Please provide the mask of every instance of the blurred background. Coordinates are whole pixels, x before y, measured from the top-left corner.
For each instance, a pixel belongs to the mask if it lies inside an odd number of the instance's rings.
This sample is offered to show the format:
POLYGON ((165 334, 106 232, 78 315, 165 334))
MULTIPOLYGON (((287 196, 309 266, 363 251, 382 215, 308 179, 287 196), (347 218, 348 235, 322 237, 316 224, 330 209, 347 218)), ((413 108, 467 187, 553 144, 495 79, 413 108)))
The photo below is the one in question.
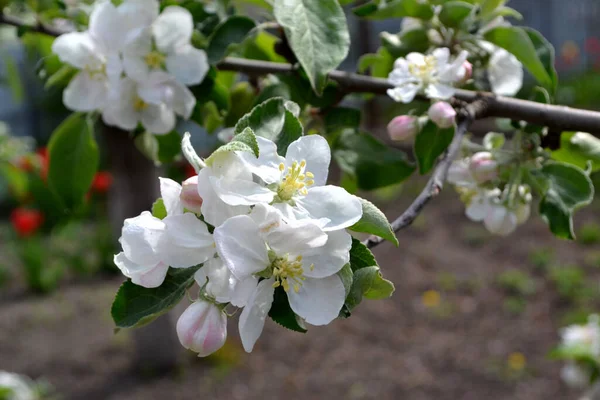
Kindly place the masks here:
MULTIPOLYGON (((391 300, 363 303, 349 320, 339 320, 326 327, 313 327, 304 335, 281 329, 269 321, 252 355, 245 354, 237 337, 235 320, 230 322, 230 336, 224 348, 205 360, 181 350, 168 323, 182 312, 179 308, 146 329, 114 333, 109 309, 114 295, 123 278, 112 264, 122 219, 131 216, 131 192, 143 191, 152 199, 159 183, 133 188, 125 184, 142 175, 147 183, 160 174, 181 180, 191 173, 184 163, 154 169, 118 131, 98 135, 102 148, 101 165, 84 210, 69 224, 55 224, 52 200, 43 182, 47 169, 46 143, 50 134, 69 113, 63 108, 59 89, 46 90, 37 73, 50 51, 50 43, 18 41, 14 28, 0 27, 0 141, 10 133, 13 146, 31 146, 34 150, 18 160, 18 168, 1 167, 0 180, 0 370, 14 371, 47 382, 61 399, 274 399, 278 398, 353 399, 547 399, 578 398, 578 392, 569 391, 559 378, 560 364, 547 356, 558 340, 558 328, 583 321, 600 306, 600 200, 576 215, 577 242, 564 242, 554 238, 540 219, 534 217, 509 238, 491 237, 480 224, 470 222, 464 215, 464 207, 450 188, 440 195, 409 228, 399 233, 400 249, 386 243, 375 249, 380 264, 397 288, 391 300)), ((509 4, 524 15, 523 24, 539 30, 555 45, 561 82, 557 102, 589 109, 600 108, 600 5, 597 0, 514 0, 509 4)), ((355 71, 359 55, 377 51, 380 31, 398 32, 401 20, 361 21, 349 14, 354 46, 342 68, 355 71)), ((418 178, 364 195, 379 205, 390 219, 397 217, 420 191, 425 181, 418 178)), ((385 140, 385 125, 399 110, 385 98, 354 103, 362 108, 367 128, 385 140)), ((191 130, 197 151, 207 155, 217 144, 217 139, 191 122, 177 130, 191 130)), ((594 179, 600 189, 600 176, 594 179)))

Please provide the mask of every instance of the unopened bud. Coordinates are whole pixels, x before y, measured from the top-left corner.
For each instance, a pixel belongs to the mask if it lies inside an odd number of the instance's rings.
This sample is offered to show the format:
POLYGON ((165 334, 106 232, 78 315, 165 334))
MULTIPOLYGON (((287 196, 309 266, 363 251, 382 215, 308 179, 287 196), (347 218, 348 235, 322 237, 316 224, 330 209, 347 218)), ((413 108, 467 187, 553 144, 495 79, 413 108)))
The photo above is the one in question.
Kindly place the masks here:
POLYGON ((473 74, 473 66, 469 61, 465 61, 462 66, 462 67, 459 71, 459 78, 458 80, 460 84, 463 84, 470 80, 473 74))
POLYGON ((493 159, 493 155, 489 152, 478 152, 473 155, 470 160, 469 168, 474 179, 479 183, 483 183, 487 182, 496 178, 498 174, 498 163, 493 159))
POLYGON ((428 113, 429 118, 440 128, 444 129, 452 127, 454 123, 456 115, 456 111, 454 109, 450 104, 446 102, 441 101, 433 104, 430 106, 428 113))
POLYGON ((505 207, 500 205, 490 207, 484 219, 484 225, 490 233, 503 236, 507 236, 515 230, 517 226, 517 216, 505 207))
POLYGON ((195 213, 200 214, 201 212, 201 207, 203 203, 203 199, 201 197, 198 192, 198 176, 192 176, 183 182, 180 197, 181 202, 184 208, 195 213))
POLYGON ((398 141, 402 141, 410 139, 414 137, 419 131, 418 120, 416 117, 404 115, 402 116, 398 116, 390 121, 387 127, 389 136, 393 140, 398 141))
POLYGON ((176 330, 180 342, 185 348, 195 352, 201 357, 207 356, 213 353, 222 347, 226 341, 227 333, 227 316, 215 305, 204 300, 200 300, 191 304, 184 312, 177 321, 176 330))

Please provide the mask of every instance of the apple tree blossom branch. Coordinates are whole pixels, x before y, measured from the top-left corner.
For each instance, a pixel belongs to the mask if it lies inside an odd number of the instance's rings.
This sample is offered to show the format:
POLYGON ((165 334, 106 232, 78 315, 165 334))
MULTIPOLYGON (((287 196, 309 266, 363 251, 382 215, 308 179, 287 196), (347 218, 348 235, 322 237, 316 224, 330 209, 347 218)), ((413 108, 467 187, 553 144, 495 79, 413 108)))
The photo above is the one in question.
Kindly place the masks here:
MULTIPOLYGON (((393 231, 396 232, 411 225, 428 202, 439 194, 443 188, 448 172, 450 166, 460 150, 463 138, 471 123, 475 120, 487 116, 491 102, 490 97, 484 96, 465 106, 460 110, 457 118, 458 122, 453 140, 446 151, 440 158, 426 186, 404 213, 391 223, 393 231)), ((383 242, 383 238, 373 235, 362 243, 369 248, 373 248, 383 242)))

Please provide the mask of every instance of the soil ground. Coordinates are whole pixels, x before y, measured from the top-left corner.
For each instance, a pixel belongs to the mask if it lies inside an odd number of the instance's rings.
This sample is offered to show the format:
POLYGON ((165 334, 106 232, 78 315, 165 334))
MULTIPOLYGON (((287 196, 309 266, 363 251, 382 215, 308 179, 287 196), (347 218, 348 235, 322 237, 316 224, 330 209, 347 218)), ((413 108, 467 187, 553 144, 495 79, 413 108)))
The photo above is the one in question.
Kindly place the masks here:
MULTIPOLYGON (((400 249, 386 243, 377 248, 375 252, 386 277, 396 284, 396 292, 391 299, 384 301, 364 301, 349 319, 336 321, 328 327, 313 327, 304 335, 283 329, 269 321, 252 355, 244 353, 237 337, 235 320, 230 322, 229 340, 224 350, 206 361, 187 354, 184 367, 174 373, 156 376, 141 376, 130 368, 133 348, 129 331, 114 335, 109 312, 112 298, 123 278, 114 276, 72 282, 56 293, 43 297, 27 294, 23 287, 13 285, 0 296, 0 368, 46 379, 67 400, 200 399, 397 399, 424 400, 577 399, 578 392, 568 390, 559 379, 560 363, 548 359, 548 353, 557 342, 559 328, 584 309, 560 297, 554 284, 529 262, 533 252, 539 256, 547 251, 553 264, 577 264, 586 271, 586 283, 597 292, 600 269, 585 264, 600 248, 598 244, 587 245, 556 240, 537 216, 508 238, 491 238, 480 225, 467 222, 456 196, 450 188, 431 204, 415 225, 399 233, 400 249), (512 267, 527 272, 535 284, 535 292, 526 297, 521 309, 510 307, 510 293, 498 286, 498 275, 512 267)), ((406 189, 400 199, 385 208, 389 217, 398 215, 414 195, 406 189)), ((578 215, 578 223, 598 219, 599 207, 594 206, 578 215)))

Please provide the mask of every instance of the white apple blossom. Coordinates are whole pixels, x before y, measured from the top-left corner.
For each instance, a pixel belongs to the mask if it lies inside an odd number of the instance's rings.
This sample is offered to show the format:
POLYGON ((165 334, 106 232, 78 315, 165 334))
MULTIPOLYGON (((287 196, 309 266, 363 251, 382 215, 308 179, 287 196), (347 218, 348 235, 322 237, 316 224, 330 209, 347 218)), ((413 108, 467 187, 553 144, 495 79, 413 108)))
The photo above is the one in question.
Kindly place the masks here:
POLYGON ((239 156, 248 170, 263 182, 257 183, 247 179, 242 182, 238 180, 221 181, 215 188, 217 194, 225 203, 238 206, 242 205, 249 206, 261 203, 271 204, 282 213, 286 220, 309 219, 318 220, 325 232, 346 228, 359 221, 362 216, 362 206, 360 200, 340 187, 326 184, 331 156, 329 145, 326 139, 319 135, 309 135, 300 138, 289 145, 285 158, 277 154, 277 145, 270 140, 262 137, 257 137, 259 148, 259 158, 248 152, 239 152, 239 156))
POLYGON ((121 17, 117 9, 112 3, 107 1, 98 4, 92 12, 90 18, 89 30, 84 32, 74 32, 63 34, 56 38, 52 46, 53 53, 57 54, 60 60, 80 70, 70 82, 63 93, 63 101, 66 107, 75 111, 93 111, 102 109, 107 105, 110 81, 118 80, 122 72, 122 67, 119 52, 124 33, 121 17))
POLYGON ((506 236, 515 231, 518 221, 517 216, 514 211, 501 204, 492 204, 488 209, 483 221, 484 225, 489 232, 495 234, 502 236, 506 236))
POLYGON ((204 357, 213 353, 222 347, 226 341, 227 333, 227 315, 215 305, 207 301, 200 300, 191 304, 178 319, 176 327, 177 334, 180 342, 185 348, 198 353, 198 357, 204 357))
POLYGON ((194 85, 201 82, 210 68, 205 51, 192 46, 191 41, 193 30, 193 19, 191 14, 187 9, 177 6, 170 6, 165 8, 152 24, 144 29, 138 31, 130 37, 124 47, 123 54, 124 69, 128 76, 138 81, 144 81, 152 71, 165 70, 183 84, 188 85, 194 85))
POLYGON ((351 236, 343 230, 324 232, 313 220, 284 221, 280 213, 273 207, 263 204, 257 204, 250 214, 232 217, 214 231, 218 254, 235 277, 241 280, 258 276, 265 278, 257 284, 239 319, 239 329, 244 349, 250 352, 262 331, 265 319, 272 303, 275 289, 281 286, 287 295, 292 310, 308 323, 315 325, 326 325, 337 317, 345 299, 345 291, 343 283, 337 273, 349 260, 349 251, 351 247, 351 236))
POLYGON ((591 372, 587 366, 584 366, 572 361, 571 361, 562 367, 560 374, 561 378, 568 386, 573 388, 580 389, 584 388, 590 384, 591 372))
POLYGON ((140 122, 147 131, 156 134, 166 134, 174 129, 176 121, 176 113, 186 119, 190 117, 196 102, 195 98, 188 88, 178 82, 164 72, 157 71, 150 74, 145 82, 139 83, 127 77, 123 77, 114 86, 109 97, 109 102, 102 114, 103 120, 107 125, 116 126, 125 130, 134 130, 140 122))
POLYGON ((0 397, 4 400, 36 400, 40 398, 34 389, 34 383, 30 378, 26 376, 4 371, 0 371, 0 397))
POLYGON ((388 95, 397 102, 411 103, 417 94, 423 94, 430 98, 439 99, 447 99, 453 96, 455 92, 454 84, 462 80, 465 75, 464 63, 468 55, 467 51, 461 51, 457 57, 451 60, 449 48, 438 48, 429 55, 418 53, 410 53, 404 58, 397 59, 394 64, 394 70, 389 74, 388 82, 396 87, 387 91, 388 95))
POLYGON ((220 303, 230 303, 237 307, 244 307, 247 303, 248 299, 255 289, 258 282, 258 278, 254 276, 250 276, 242 280, 236 278, 219 257, 206 261, 202 267, 195 274, 195 280, 200 287, 205 287, 205 293, 220 303))
POLYGON ((523 66, 514 55, 503 49, 489 42, 484 41, 480 41, 479 45, 490 54, 487 70, 487 75, 491 88, 492 92, 498 95, 513 96, 517 94, 522 87, 524 75, 523 66))
POLYGON ((588 352, 593 358, 600 358, 600 321, 598 315, 591 315, 588 319, 588 323, 583 325, 571 325, 562 329, 560 333, 562 341, 562 345, 566 347, 575 347, 588 352))
POLYGON ((161 178, 161 194, 168 215, 162 220, 145 211, 138 217, 126 219, 122 231, 122 235, 119 241, 122 245, 123 251, 114 257, 114 262, 124 275, 130 278, 133 283, 149 288, 160 286, 164 280, 169 266, 176 268, 187 268, 204 262, 214 256, 215 252, 213 236, 208 232, 206 224, 198 219, 193 213, 184 213, 183 206, 180 199, 181 186, 172 180, 161 178))

